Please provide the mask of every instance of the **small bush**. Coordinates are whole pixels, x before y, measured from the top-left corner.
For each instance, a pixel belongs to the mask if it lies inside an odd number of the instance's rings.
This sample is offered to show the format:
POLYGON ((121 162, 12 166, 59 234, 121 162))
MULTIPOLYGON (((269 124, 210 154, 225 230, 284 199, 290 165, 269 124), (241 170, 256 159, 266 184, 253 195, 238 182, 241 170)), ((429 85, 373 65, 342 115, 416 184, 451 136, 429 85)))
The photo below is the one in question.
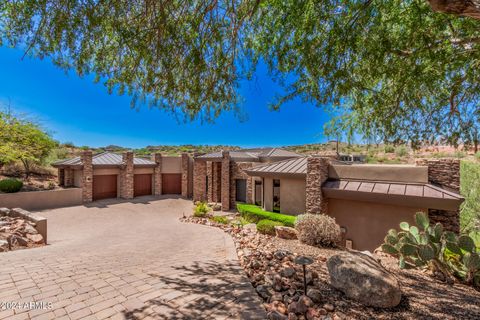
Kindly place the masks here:
POLYGON ((19 191, 20 191, 23 186, 23 182, 19 180, 15 179, 5 179, 0 181, 0 190, 1 192, 10 193, 15 193, 19 191))
POLYGON ((303 215, 299 215, 295 224, 295 228, 298 232, 298 237, 300 241, 313 246, 334 246, 341 241, 341 233, 340 226, 336 223, 334 218, 324 214, 305 214, 303 215))
POLYGON ((210 210, 211 210, 209 206, 204 202, 200 202, 195 206, 194 213, 193 215, 196 217, 205 217, 210 210))
POLYGON ((406 146, 402 145, 397 148, 396 148, 395 152, 398 157, 404 157, 408 155, 408 151, 406 146))
POLYGON ((228 224, 229 221, 227 217, 223 216, 215 216, 211 218, 213 219, 212 220, 217 223, 224 224, 228 224))
POLYGON ((275 235, 275 226, 283 226, 283 224, 279 222, 266 219, 262 219, 264 220, 260 220, 257 224, 257 230, 259 233, 271 235, 275 235))
POLYGON ((266 211, 258 206, 250 204, 242 204, 238 203, 237 206, 237 210, 241 213, 242 217, 252 223, 256 223, 261 220, 266 219, 279 222, 286 226, 293 227, 295 223, 296 217, 294 216, 282 214, 266 211))
POLYGON ((385 145, 384 150, 385 153, 394 153, 395 151, 395 150, 394 146, 390 145, 385 145))

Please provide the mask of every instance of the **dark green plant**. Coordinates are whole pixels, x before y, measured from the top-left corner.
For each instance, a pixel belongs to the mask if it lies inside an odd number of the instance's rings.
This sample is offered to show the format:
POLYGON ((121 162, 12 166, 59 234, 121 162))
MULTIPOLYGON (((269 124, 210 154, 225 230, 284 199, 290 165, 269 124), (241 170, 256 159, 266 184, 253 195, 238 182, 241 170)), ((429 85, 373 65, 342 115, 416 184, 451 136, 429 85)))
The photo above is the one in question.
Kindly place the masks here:
POLYGON ((257 224, 257 230, 259 233, 271 235, 275 235, 275 227, 278 226, 282 226, 284 225, 280 222, 270 220, 266 219, 262 219, 264 220, 260 220, 257 224))
POLYGON ((282 214, 266 211, 258 206, 251 204, 238 203, 237 208, 238 212, 242 215, 242 217, 251 222, 256 223, 263 219, 266 219, 274 221, 280 222, 286 226, 293 227, 295 223, 296 217, 294 216, 282 214))
POLYGON ((23 182, 19 180, 15 179, 9 179, 4 179, 0 181, 0 190, 1 192, 10 193, 15 193, 19 191, 20 191, 23 186, 23 182))
POLYGON ((420 212, 415 214, 415 219, 417 226, 411 226, 406 222, 400 223, 401 232, 394 229, 389 230, 385 238, 385 242, 382 246, 383 251, 399 258, 399 264, 401 268, 412 267, 427 267, 433 271, 442 273, 447 280, 451 280, 453 275, 468 284, 473 284, 477 286, 480 284, 480 259, 478 251, 472 238, 467 235, 462 235, 458 236, 452 232, 448 231, 444 231, 442 224, 437 223, 433 226, 430 225, 429 219, 426 213, 420 212))

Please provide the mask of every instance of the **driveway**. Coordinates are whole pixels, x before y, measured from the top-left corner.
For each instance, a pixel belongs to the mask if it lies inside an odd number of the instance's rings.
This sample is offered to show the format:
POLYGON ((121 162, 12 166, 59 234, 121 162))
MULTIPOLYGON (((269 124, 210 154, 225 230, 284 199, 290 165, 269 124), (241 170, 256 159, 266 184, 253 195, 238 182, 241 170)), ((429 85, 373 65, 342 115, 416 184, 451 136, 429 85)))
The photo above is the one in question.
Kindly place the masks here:
POLYGON ((134 202, 100 201, 89 205, 58 209, 42 212, 48 219, 48 246, 32 249, 9 252, 0 255, 0 303, 14 302, 5 310, 0 310, 0 319, 227 319, 265 319, 265 314, 260 302, 238 262, 233 242, 230 237, 221 230, 201 225, 181 223, 178 219, 184 214, 189 215, 192 211, 191 201, 180 199, 137 198, 134 202), (32 306, 33 301, 39 302, 32 306))

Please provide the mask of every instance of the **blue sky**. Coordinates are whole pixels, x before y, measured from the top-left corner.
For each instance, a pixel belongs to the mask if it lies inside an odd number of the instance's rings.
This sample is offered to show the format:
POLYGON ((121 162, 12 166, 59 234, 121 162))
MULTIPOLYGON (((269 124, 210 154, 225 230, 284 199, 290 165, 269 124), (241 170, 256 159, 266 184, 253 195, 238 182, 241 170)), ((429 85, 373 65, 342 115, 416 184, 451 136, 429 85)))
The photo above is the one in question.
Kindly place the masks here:
POLYGON ((4 105, 9 102, 15 112, 26 113, 37 120, 52 133, 53 137, 62 142, 72 142, 79 146, 86 145, 97 147, 113 144, 133 148, 139 148, 147 145, 208 144, 220 144, 237 145, 245 147, 262 146, 276 146, 323 142, 327 139, 322 135, 323 125, 328 120, 328 116, 323 110, 297 100, 285 105, 278 111, 270 111, 268 105, 275 93, 279 93, 281 89, 269 79, 264 66, 260 66, 256 76, 256 82, 243 82, 240 91, 244 98, 243 110, 248 119, 242 122, 232 113, 223 114, 212 124, 203 124, 199 121, 191 123, 180 122, 172 115, 155 108, 142 107, 138 110, 130 108, 130 100, 128 96, 109 95, 102 83, 94 84, 90 77, 80 78, 73 72, 66 73, 52 64, 48 59, 43 60, 26 57, 22 61, 23 51, 0 46, 0 104, 4 105))

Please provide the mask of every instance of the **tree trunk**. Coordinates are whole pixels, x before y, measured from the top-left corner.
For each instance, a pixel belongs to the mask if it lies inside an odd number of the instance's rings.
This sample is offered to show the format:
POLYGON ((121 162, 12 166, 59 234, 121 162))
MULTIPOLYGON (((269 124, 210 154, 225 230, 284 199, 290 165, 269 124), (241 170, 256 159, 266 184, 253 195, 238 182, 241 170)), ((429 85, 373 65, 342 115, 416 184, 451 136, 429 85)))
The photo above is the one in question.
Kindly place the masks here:
POLYGON ((428 0, 429 3, 433 10, 439 12, 447 13, 469 17, 480 20, 480 0, 428 0))
POLYGON ((23 166, 24 164, 25 174, 25 180, 28 180, 30 175, 30 164, 28 160, 22 160, 23 166))

